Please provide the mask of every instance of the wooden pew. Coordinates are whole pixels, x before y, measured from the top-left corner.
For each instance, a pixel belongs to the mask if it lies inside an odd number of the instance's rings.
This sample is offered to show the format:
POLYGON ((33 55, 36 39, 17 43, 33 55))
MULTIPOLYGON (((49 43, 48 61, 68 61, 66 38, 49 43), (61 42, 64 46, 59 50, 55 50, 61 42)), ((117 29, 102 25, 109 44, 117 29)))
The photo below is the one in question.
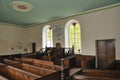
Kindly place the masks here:
POLYGON ((83 70, 82 73, 78 74, 80 75, 75 75, 73 78, 73 80, 85 80, 83 79, 87 80, 85 79, 92 80, 120 80, 120 71, 106 70, 83 70))
MULTIPOLYGON (((49 61, 51 62, 47 61, 45 61, 36 59, 26 58, 20 58, 22 59, 18 58, 15 58, 15 60, 22 62, 28 63, 28 64, 36 66, 43 68, 44 68, 56 71, 61 71, 61 66, 54 65, 53 62, 49 61), (48 64, 47 65, 47 63, 48 63, 48 64), (49 64, 50 64, 50 65, 49 66, 49 64)), ((69 76, 69 68, 65 67, 65 68, 64 72, 66 78, 67 77, 69 76)))
POLYGON ((8 75, 13 77, 11 78, 14 80, 34 80, 40 78, 41 76, 36 75, 23 70, 19 69, 9 66, 8 68, 7 66, 8 75), (9 74, 9 72, 10 72, 10 73, 9 74), (18 77, 15 77, 16 76, 18 77))
POLYGON ((75 55, 70 55, 72 56, 68 56, 63 58, 64 60, 64 65, 67 67, 71 68, 75 66, 75 55))
POLYGON ((106 70, 83 70, 82 73, 82 75, 94 76, 103 77, 107 77, 116 78, 120 78, 120 71, 106 70))
POLYGON ((21 57, 25 57, 32 58, 36 58, 37 57, 36 53, 25 53, 27 54, 22 54, 21 57))
MULTIPOLYGON (((55 70, 50 70, 50 69, 40 68, 40 67, 32 66, 33 65, 25 64, 25 63, 17 62, 18 61, 8 60, 8 59, 4 59, 5 61, 4 62, 10 65, 19 68, 19 69, 22 69, 27 71, 42 76, 41 78, 39 78, 39 80, 52 80, 52 79, 61 80, 61 70, 55 71, 55 70), (36 68, 39 68, 37 71, 36 68), (20 65, 20 64, 22 64, 20 65), (22 65, 22 67, 21 66, 22 65), (36 68, 35 67, 36 67, 36 68)), ((64 70, 64 77, 66 77, 69 76, 69 68, 67 68, 64 70)), ((60 68, 60 67, 59 67, 60 68)))
POLYGON ((120 80, 119 78, 114 78, 102 77, 91 76, 81 75, 75 75, 72 80, 120 80))
POLYGON ((24 70, 37 75, 41 76, 45 76, 55 72, 54 70, 51 70, 43 68, 38 67, 31 65, 23 63, 18 62, 16 61, 5 59, 4 58, 4 63, 8 64, 14 67, 24 70))
POLYGON ((16 61, 27 63, 32 65, 37 66, 43 68, 52 69, 50 70, 60 71, 61 70, 61 66, 54 65, 53 62, 49 61, 37 60, 38 59, 25 58, 20 58, 22 59, 18 58, 15 58, 16 61), (49 66, 49 64, 50 64, 50 65, 49 66))
POLYGON ((1 75, 0 76, 0 80, 10 80, 5 77, 1 75))
MULTIPOLYGON (((61 72, 59 71, 55 72, 57 71, 55 71, 43 68, 41 68, 27 64, 21 63, 22 65, 22 69, 27 71, 35 74, 41 75, 43 76, 35 80, 53 80, 53 79, 57 80, 61 80, 61 75, 60 77, 61 72)), ((20 63, 15 62, 17 61, 7 60, 9 65, 16 67, 21 69, 21 66, 19 65, 20 63), (12 64, 9 63, 10 61, 11 63, 12 64)))
MULTIPOLYGON (((71 55, 63 58, 64 60, 64 66, 69 67, 67 68, 71 68, 75 67, 75 55, 71 55)), ((54 64, 59 65, 61 65, 61 59, 54 61, 54 64)))
POLYGON ((26 72, 26 71, 15 68, 11 66, 6 65, 2 63, 0 63, 0 74, 3 75, 11 80, 35 80, 41 77, 41 76, 36 75, 31 73, 26 72))
POLYGON ((95 69, 95 56, 87 55, 83 55, 77 54, 75 55, 76 57, 76 66, 81 67, 83 69, 95 69))
POLYGON ((50 61, 40 60, 31 58, 27 58, 24 57, 20 58, 24 61, 29 62, 27 61, 33 62, 33 61, 46 64, 47 65, 54 65, 54 62, 50 61))

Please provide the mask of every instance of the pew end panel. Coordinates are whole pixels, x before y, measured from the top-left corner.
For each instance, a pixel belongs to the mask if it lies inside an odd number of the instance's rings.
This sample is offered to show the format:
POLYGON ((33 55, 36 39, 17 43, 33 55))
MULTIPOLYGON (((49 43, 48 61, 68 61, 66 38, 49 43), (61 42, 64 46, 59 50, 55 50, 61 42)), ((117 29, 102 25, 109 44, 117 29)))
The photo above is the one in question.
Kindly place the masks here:
POLYGON ((83 69, 95 69, 95 56, 88 55, 84 55, 76 54, 75 57, 76 57, 75 60, 75 64, 77 67, 81 67, 83 69))

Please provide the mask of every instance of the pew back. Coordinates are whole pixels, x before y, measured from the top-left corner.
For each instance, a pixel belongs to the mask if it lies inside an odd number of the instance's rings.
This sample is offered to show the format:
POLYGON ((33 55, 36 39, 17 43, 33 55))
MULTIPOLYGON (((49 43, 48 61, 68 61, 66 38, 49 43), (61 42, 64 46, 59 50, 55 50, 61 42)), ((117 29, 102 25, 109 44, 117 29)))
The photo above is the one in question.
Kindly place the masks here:
POLYGON ((20 58, 22 59, 18 58, 15 58, 16 61, 18 61, 30 64, 36 66, 49 69, 57 71, 61 70, 61 66, 54 65, 53 62, 49 61, 46 61, 42 62, 42 60, 33 59, 29 58, 20 58), (49 66, 49 64, 50 64, 50 65, 49 66))
POLYGON ((5 76, 11 80, 34 80, 39 78, 42 77, 31 73, 29 73, 27 72, 13 67, 11 66, 10 66, 0 63, 3 65, 1 66, 5 65, 3 66, 5 67, 0 67, 0 74, 5 76))
POLYGON ((44 76, 48 75, 55 72, 55 71, 43 68, 38 67, 31 65, 23 63, 20 63, 16 61, 5 59, 4 58, 4 62, 14 67, 27 71, 31 73, 33 73, 37 75, 44 76))

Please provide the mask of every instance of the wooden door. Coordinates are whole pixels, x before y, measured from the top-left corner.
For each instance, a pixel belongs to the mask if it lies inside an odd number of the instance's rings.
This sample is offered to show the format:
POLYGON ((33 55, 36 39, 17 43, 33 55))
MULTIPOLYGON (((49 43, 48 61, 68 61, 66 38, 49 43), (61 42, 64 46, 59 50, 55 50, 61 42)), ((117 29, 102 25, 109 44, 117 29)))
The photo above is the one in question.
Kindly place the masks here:
POLYGON ((105 40, 96 40, 96 44, 97 56, 97 68, 99 69, 103 69, 113 62, 115 61, 115 39, 109 39, 105 40))

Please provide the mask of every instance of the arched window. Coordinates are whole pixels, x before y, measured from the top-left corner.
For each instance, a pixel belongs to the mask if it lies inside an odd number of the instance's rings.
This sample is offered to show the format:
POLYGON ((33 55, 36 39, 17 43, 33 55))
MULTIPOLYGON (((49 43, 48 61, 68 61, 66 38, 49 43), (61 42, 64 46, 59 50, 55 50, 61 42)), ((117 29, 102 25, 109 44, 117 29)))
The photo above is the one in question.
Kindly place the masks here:
POLYGON ((45 46, 49 47, 53 47, 53 41, 52 30, 51 26, 47 25, 44 27, 43 26, 43 30, 42 34, 43 32, 42 37, 43 48, 47 47, 45 46))
POLYGON ((65 27, 65 46, 68 47, 72 47, 74 44, 74 50, 76 54, 80 49, 81 52, 81 30, 79 22, 75 20, 71 20, 69 21, 68 21, 65 27))

